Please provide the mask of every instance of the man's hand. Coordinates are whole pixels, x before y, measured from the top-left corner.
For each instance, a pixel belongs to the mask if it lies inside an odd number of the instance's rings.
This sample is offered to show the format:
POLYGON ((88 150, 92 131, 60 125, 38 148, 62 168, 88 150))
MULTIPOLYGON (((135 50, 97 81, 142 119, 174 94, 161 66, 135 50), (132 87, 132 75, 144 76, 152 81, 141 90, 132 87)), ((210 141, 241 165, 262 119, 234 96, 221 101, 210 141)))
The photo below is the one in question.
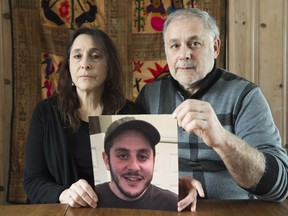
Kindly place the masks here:
POLYGON ((198 137, 202 138, 207 145, 214 148, 222 144, 224 139, 227 135, 227 131, 223 127, 219 121, 211 105, 207 102, 194 99, 188 99, 183 102, 175 109, 173 113, 173 117, 177 119, 178 125, 183 128, 186 132, 190 134, 195 133, 198 137))
POLYGON ((200 197, 204 197, 204 192, 202 186, 200 182, 196 180, 191 177, 187 176, 184 177, 180 177, 179 180, 179 193, 182 195, 179 197, 184 196, 185 196, 185 198, 178 202, 178 210, 179 212, 186 208, 187 206, 191 204, 191 211, 194 212, 196 211, 197 195, 198 193, 200 197))
POLYGON ((178 125, 184 129, 187 133, 191 134, 193 133, 199 137, 202 138, 206 145, 214 149, 216 153, 220 156, 233 179, 237 184, 244 188, 250 188, 256 185, 260 180, 265 170, 265 158, 263 153, 256 148, 253 147, 235 135, 227 131, 221 124, 212 106, 207 102, 194 99, 187 99, 176 108, 173 113, 173 117, 177 119, 178 125))
POLYGON ((98 197, 92 188, 88 183, 86 180, 81 179, 76 182, 72 184, 69 188, 65 190, 60 194, 59 199, 60 203, 67 203, 72 207, 84 207, 89 206, 96 209, 97 205, 98 197))

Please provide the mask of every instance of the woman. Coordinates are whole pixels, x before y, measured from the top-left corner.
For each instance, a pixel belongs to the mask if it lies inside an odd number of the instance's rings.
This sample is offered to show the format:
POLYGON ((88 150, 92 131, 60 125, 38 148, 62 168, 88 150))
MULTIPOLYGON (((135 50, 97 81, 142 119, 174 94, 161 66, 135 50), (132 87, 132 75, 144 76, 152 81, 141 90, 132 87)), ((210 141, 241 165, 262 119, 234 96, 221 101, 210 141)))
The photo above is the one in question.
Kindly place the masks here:
POLYGON ((132 102, 125 99, 125 82, 124 77, 118 57, 117 52, 110 38, 101 30, 88 28, 79 28, 71 37, 67 46, 66 54, 59 70, 58 90, 57 94, 50 98, 41 101, 36 107, 32 116, 31 123, 26 146, 25 159, 24 184, 30 203, 57 203, 55 202, 67 203, 73 207, 89 206, 96 207, 98 198, 93 189, 94 182, 89 134, 88 116, 120 114, 137 114, 141 112, 132 102))

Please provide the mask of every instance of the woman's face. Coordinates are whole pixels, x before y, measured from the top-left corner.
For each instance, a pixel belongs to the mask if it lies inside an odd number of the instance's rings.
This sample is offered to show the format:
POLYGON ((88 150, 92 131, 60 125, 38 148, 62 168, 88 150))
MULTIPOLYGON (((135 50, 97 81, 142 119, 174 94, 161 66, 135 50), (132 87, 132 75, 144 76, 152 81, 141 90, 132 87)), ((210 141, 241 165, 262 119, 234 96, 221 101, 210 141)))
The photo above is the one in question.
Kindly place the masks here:
POLYGON ((78 93, 83 92, 89 93, 96 91, 103 90, 104 88, 105 81, 107 77, 107 58, 104 53, 100 48, 99 44, 93 40, 92 36, 85 34, 80 34, 74 41, 71 50, 69 60, 69 67, 71 75, 72 81, 76 87, 78 93))

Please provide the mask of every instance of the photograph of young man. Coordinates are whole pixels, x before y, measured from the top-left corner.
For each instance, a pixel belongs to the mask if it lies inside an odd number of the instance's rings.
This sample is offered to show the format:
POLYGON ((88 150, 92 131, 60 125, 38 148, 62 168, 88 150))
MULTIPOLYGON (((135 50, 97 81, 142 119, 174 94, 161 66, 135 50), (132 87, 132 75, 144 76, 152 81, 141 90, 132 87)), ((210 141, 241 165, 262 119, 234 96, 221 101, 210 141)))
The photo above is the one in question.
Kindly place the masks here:
POLYGON ((95 186, 95 190, 98 197, 98 207, 129 208, 149 209, 158 210, 164 210, 177 211, 178 195, 168 190, 163 189, 151 184, 153 177, 155 162, 155 146, 160 142, 160 135, 157 129, 151 124, 142 120, 137 120, 132 117, 125 117, 115 121, 108 127, 104 140, 104 146, 103 159, 107 169, 111 172, 111 182, 108 182, 101 184, 95 186))

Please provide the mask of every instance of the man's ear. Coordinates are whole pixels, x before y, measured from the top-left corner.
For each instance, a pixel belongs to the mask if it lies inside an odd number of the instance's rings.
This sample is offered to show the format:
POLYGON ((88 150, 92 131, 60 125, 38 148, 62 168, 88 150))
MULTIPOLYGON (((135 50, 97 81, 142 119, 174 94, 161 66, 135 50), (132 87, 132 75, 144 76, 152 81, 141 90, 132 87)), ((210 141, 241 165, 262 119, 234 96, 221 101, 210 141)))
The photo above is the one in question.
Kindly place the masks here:
POLYGON ((102 157, 106 167, 109 172, 110 170, 109 157, 105 152, 104 150, 102 153, 102 157))
POLYGON ((214 49, 214 58, 215 60, 218 56, 220 51, 221 44, 221 41, 219 37, 218 39, 215 39, 214 42, 214 47, 213 45, 214 49))

